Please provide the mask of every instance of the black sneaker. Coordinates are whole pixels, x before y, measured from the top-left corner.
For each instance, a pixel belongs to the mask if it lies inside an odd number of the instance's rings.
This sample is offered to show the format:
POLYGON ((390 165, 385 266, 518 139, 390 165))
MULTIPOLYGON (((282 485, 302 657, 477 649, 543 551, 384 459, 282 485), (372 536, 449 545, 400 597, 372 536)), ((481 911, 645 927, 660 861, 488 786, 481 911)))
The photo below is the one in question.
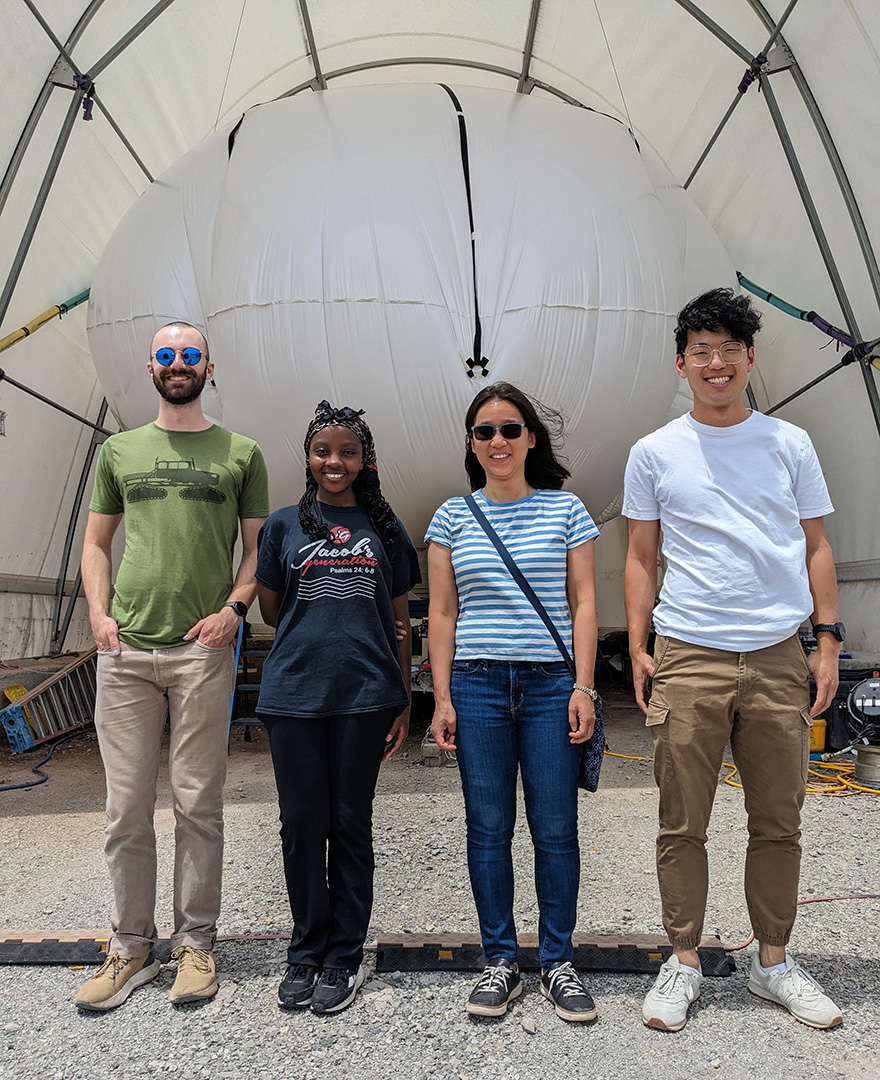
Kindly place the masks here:
POLYGON ((473 1015, 493 1017, 501 1016, 506 1013, 509 1002, 521 994, 522 986, 517 964, 506 959, 501 959, 488 962, 480 978, 469 996, 466 1007, 468 1012, 473 1015))
POLYGON ((311 1010, 318 1014, 335 1013, 344 1009, 352 1003, 358 990, 363 983, 365 978, 363 964, 356 969, 324 968, 315 986, 311 1001, 311 1010))
POLYGON ((541 994, 554 1003, 556 1014, 565 1020, 579 1022, 596 1020, 597 1012, 593 999, 570 963, 564 962, 542 971, 541 984, 541 994))
POLYGON ((287 971, 279 987, 278 996, 279 1007, 286 1009, 291 1009, 307 1007, 312 1000, 314 990, 319 977, 319 969, 315 966, 304 964, 293 964, 288 966, 287 971))

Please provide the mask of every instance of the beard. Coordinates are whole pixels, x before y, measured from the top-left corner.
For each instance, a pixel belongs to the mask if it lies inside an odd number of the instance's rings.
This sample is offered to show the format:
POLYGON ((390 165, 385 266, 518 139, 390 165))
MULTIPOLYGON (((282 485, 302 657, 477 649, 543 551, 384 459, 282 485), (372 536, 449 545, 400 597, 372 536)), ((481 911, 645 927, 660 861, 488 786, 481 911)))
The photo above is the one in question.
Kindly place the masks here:
POLYGON ((162 398, 173 405, 186 405, 197 399, 202 393, 206 380, 206 370, 190 375, 188 383, 170 386, 165 382, 167 369, 158 375, 153 374, 153 380, 157 390, 162 398))

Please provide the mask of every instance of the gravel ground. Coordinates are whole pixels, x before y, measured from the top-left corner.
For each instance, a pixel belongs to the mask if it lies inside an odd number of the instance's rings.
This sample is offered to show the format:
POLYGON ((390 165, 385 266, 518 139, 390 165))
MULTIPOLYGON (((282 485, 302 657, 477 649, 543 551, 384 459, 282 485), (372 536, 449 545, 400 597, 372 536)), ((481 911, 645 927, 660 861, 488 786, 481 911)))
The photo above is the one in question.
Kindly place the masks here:
MULTIPOLYGON (((174 974, 168 970, 111 1014, 79 1014, 70 1001, 87 972, 59 967, 0 967, 0 1078, 63 1080, 140 1077, 392 1080, 539 1080, 554 1066, 565 1076, 597 1080, 689 1080, 702 1077, 788 1080, 821 1070, 822 1076, 876 1080, 880 1073, 877 1027, 880 986, 877 919, 880 901, 860 900, 802 906, 792 949, 844 1010, 845 1024, 830 1033, 811 1029, 746 991, 747 967, 754 945, 737 954, 738 969, 731 978, 707 979, 685 1030, 674 1035, 644 1029, 639 1008, 651 977, 594 973, 586 978, 600 1010, 596 1025, 566 1025, 538 993, 536 974, 526 973, 520 1002, 501 1020, 471 1019, 463 1008, 474 976, 448 973, 376 973, 370 953, 366 985, 351 1009, 331 1019, 279 1011, 276 990, 285 966, 283 940, 231 940, 217 944, 221 991, 209 1002, 172 1008, 167 997, 174 974)), ((47 767, 49 782, 31 790, 0 793, 0 939, 18 931, 106 928, 110 889, 102 855, 104 776, 93 733, 61 746, 47 767)), ((371 932, 475 932, 476 919, 465 867, 463 809, 457 770, 418 765, 420 728, 416 724, 402 756, 382 769, 375 805, 376 895, 371 932)), ((649 763, 606 757, 599 793, 581 796, 582 878, 578 929, 608 934, 661 933, 653 855, 656 797, 649 763)), ((278 851, 277 812, 266 734, 258 729, 249 743, 237 729, 232 738, 226 812, 227 840, 221 936, 289 933, 289 919, 278 851)), ((880 797, 837 798, 807 797, 801 897, 880 892, 877 846, 880 829, 880 797)), ((706 926, 728 945, 742 942, 749 933, 740 879, 746 835, 740 790, 721 784, 717 799, 710 842, 711 886, 706 926)), ((610 694, 607 727, 612 750, 649 757, 650 744, 639 715, 626 696, 610 694)), ((522 813, 515 840, 517 926, 524 932, 537 930, 530 847, 522 813)), ((169 925, 173 823, 165 787, 156 807, 160 857, 158 923, 169 925)), ((13 757, 0 748, 0 784, 30 779, 31 755, 13 757)))

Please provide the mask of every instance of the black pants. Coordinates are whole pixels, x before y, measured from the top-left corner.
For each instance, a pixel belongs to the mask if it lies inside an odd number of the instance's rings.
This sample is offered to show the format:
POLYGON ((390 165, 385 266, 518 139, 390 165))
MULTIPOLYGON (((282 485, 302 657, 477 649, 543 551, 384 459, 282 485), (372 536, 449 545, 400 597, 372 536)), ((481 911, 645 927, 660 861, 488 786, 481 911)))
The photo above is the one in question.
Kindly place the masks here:
POLYGON ((397 709, 386 709, 377 712, 318 718, 260 716, 268 730, 279 799, 283 863, 294 927, 288 950, 288 963, 338 968, 356 968, 361 962, 373 901, 372 803, 386 737, 397 709))

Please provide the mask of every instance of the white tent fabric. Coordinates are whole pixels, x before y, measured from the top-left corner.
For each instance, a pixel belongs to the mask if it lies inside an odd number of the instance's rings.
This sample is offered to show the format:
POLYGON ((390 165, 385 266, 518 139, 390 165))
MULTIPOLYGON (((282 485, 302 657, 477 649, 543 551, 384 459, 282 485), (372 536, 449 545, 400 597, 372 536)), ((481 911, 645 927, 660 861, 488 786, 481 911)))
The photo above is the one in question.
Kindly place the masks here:
POLYGON ((428 85, 339 88, 264 105, 245 116, 230 156, 223 129, 170 169, 130 211, 104 251, 92 288, 88 334, 99 377, 116 416, 127 428, 155 417, 155 389, 144 376, 143 343, 173 315, 205 328, 216 366, 211 416, 225 426, 258 436, 269 466, 273 506, 292 503, 303 489, 303 454, 299 438, 323 398, 365 409, 379 447, 385 493, 418 542, 438 504, 463 485, 464 411, 479 386, 505 379, 564 409, 572 488, 599 514, 616 498, 631 443, 666 418, 678 381, 669 362, 670 316, 700 287, 736 279, 723 248, 690 200, 678 200, 668 178, 617 121, 593 112, 506 91, 428 85), (469 366, 478 316, 486 368, 469 366), (466 122, 468 181, 465 186, 457 106, 466 122), (471 255, 469 189, 474 223, 475 257, 471 255), (148 248, 157 254, 156 264, 138 258, 148 248))
MULTIPOLYGON (((423 5, 264 0, 106 0, 12 0, 4 8, 0 58, 11 77, 0 132, 0 336, 91 286, 109 240, 142 194, 188 166, 184 155, 218 155, 217 183, 232 179, 238 154, 273 110, 303 117, 322 107, 350 115, 398 83, 412 84, 407 101, 441 101, 438 83, 453 85, 479 131, 477 102, 526 95, 530 139, 544 156, 553 139, 534 117, 553 114, 572 132, 584 118, 635 134, 655 192, 665 191, 666 215, 687 220, 669 234, 704 255, 707 275, 729 265, 799 307, 816 311, 859 341, 880 337, 880 275, 877 270, 880 206, 874 196, 880 156, 875 104, 880 98, 880 15, 873 0, 661 0, 649 5, 627 0, 490 0, 423 5), (767 49, 759 80, 742 94, 736 92, 750 59, 767 49), (73 76, 95 79, 94 120, 81 121, 83 89, 73 76), (241 143, 225 161, 225 134, 245 113, 241 143), (691 203, 708 221, 728 255, 715 249, 691 203), (583 113, 578 103, 617 118, 622 124, 583 113), (664 171, 688 191, 663 188, 664 171)), ((58 635, 54 592, 92 431, 7 382, 1 382, 3 513, 0 517, 0 657, 40 652, 58 635)), ((828 521, 841 581, 841 610, 855 648, 880 650, 880 497, 876 367, 855 362, 782 408, 779 415, 807 428, 817 446, 838 512, 828 521)), ((95 423, 105 390, 123 422, 139 422, 137 377, 147 349, 140 322, 100 360, 103 319, 96 302, 93 362, 84 304, 0 354, 0 365, 10 377, 95 423)), ((817 329, 761 303, 766 316, 754 389, 758 408, 769 408, 835 364, 841 355, 817 329)), ((432 295, 459 368, 425 396, 423 415, 456 413, 474 386, 460 365, 470 335, 470 277, 450 273, 432 295)), ((485 355, 498 348, 498 378, 524 332, 498 289, 509 252, 500 233, 514 216, 512 197, 496 205, 484 191, 481 242, 498 253, 494 292, 481 297, 481 311, 502 313, 484 326, 485 355)), ((228 256, 225 282, 211 271, 211 303, 201 308, 211 330, 240 351, 244 337, 231 312, 256 281, 236 279, 228 256)), ((617 360, 614 387, 593 400, 598 410, 624 412, 648 428, 661 421, 654 382, 647 394, 617 360)), ((299 419, 290 425, 274 397, 261 412, 232 425, 265 441, 299 443, 299 419)), ((180 250, 166 234, 149 236, 124 269, 147 284, 180 250)), ((681 249, 665 252, 674 267, 655 296, 666 327, 682 287, 703 282, 681 249)), ((580 464, 602 480, 589 501, 594 512, 620 484, 620 446, 580 464)), ((427 473, 446 470, 450 431, 438 424, 437 441, 405 447, 427 473)), ((382 372, 393 400, 398 380, 415 376, 420 353, 446 352, 442 338, 417 343, 406 363, 382 372)), ((238 199, 215 221, 214 243, 240 245, 247 239, 238 199)), ((490 176, 516 186, 493 153, 491 109, 473 147, 490 176)), ((450 228, 440 264, 469 270, 469 238, 450 228)), ((638 364, 659 373, 663 350, 671 370, 672 347, 647 329, 638 364)), ((218 367, 218 405, 226 412, 240 394, 218 367)), ((392 408, 376 434, 399 461, 392 408)), ((177 297, 167 292, 131 315, 164 315, 177 297)), ((79 612, 65 644, 73 648, 88 637, 79 612)), ((537 383, 533 389, 570 412, 571 401, 550 399, 560 387, 537 383)), ((615 557, 607 554, 609 592, 620 593, 615 557)), ((408 478, 387 470, 405 501, 408 478)), ((622 423, 620 442, 641 434, 622 423)), ((290 323, 276 330, 290 350, 290 323)), ((208 281, 202 264, 189 284, 208 281)), ((81 520, 70 544, 77 558, 81 520)), ((307 408, 319 385, 307 383, 307 408)), ((580 435, 567 448, 576 461, 580 435)))

